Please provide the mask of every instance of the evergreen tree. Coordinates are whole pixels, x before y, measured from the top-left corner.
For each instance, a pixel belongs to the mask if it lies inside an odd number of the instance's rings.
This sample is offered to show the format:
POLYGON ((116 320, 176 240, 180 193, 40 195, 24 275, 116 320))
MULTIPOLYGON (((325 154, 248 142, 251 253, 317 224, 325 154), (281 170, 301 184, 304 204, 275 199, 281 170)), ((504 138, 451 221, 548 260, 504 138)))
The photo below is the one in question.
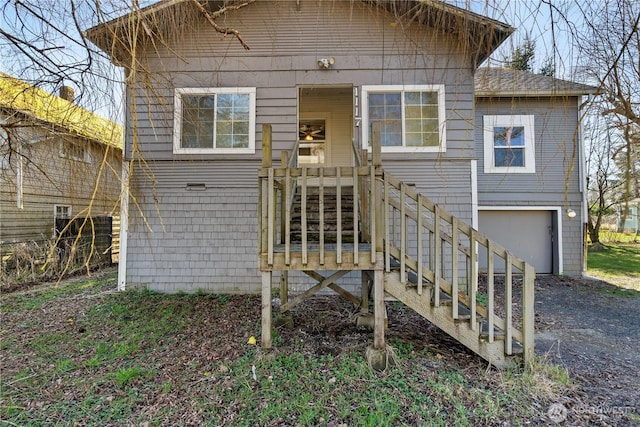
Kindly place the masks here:
POLYGON ((522 44, 514 49, 510 59, 506 61, 506 66, 511 69, 532 72, 533 70, 533 66, 532 61, 535 55, 535 42, 531 40, 527 37, 522 44))
POLYGON ((554 62, 552 57, 547 57, 547 58, 540 69, 538 73, 538 74, 550 77, 554 77, 555 75, 555 69, 554 62))

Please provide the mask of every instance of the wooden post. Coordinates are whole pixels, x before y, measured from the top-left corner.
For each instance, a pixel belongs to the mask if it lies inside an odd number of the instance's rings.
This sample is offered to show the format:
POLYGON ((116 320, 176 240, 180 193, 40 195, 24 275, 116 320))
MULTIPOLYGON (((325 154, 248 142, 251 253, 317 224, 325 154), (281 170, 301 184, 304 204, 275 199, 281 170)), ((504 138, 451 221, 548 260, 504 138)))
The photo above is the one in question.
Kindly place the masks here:
POLYGON ((284 196, 285 200, 285 204, 284 209, 280 214, 285 217, 284 228, 285 259, 285 265, 290 265, 291 258, 290 254, 291 250, 291 190, 292 183, 290 175, 290 168, 286 168, 285 177, 284 176, 285 183, 284 196))
POLYGON ((267 196, 267 225, 268 223, 267 236, 268 264, 273 265, 274 240, 276 224, 275 217, 275 192, 274 169, 270 168, 268 170, 268 176, 267 183, 268 181, 267 196))
POLYGON ((423 202, 422 198, 423 196, 419 193, 417 197, 417 212, 416 210, 417 224, 416 223, 417 232, 417 291, 419 295, 422 295, 423 279, 423 219, 422 206, 423 202))
POLYGON ((325 261, 325 237, 324 233, 325 228, 324 213, 324 168, 320 168, 319 173, 319 238, 319 248, 320 252, 319 257, 319 261, 320 265, 324 265, 325 261))
POLYGON ((336 194, 336 213, 337 217, 336 224, 336 262, 339 266, 342 262, 342 198, 341 169, 338 165, 335 172, 336 194))
POLYGON ((469 292, 468 292, 470 303, 470 326, 471 330, 476 330, 477 326, 477 321, 476 317, 477 311, 476 293, 478 286, 478 276, 477 253, 477 247, 476 232, 472 228, 470 235, 470 274, 469 292))
POLYGON ((261 340, 263 349, 270 349, 272 345, 271 340, 271 321, 272 315, 271 311, 272 307, 271 302, 271 285, 272 271, 264 271, 262 275, 262 333, 261 340))
POLYGON ((452 219, 452 295, 452 315, 454 319, 458 319, 459 315, 458 311, 459 287, 459 247, 459 232, 458 219, 454 216, 452 219))
POLYGON ((512 321, 513 323, 512 288, 512 265, 511 254, 507 252, 505 260, 505 294, 504 298, 505 322, 505 351, 507 355, 512 355, 513 351, 512 341, 513 331, 512 321))
POLYGON ((359 183, 358 168, 354 166, 353 171, 353 188, 352 192, 353 202, 353 227, 352 225, 353 233, 353 259, 354 265, 357 265, 359 261, 359 238, 358 234, 359 230, 358 205, 359 183))
POLYGON ((522 321, 523 349, 525 362, 530 362, 534 355, 534 314, 535 274, 534 268, 530 264, 525 264, 523 282, 522 321))
POLYGON ((386 346, 384 328, 385 330, 384 318, 385 314, 384 291, 384 283, 383 270, 378 269, 374 271, 374 350, 385 350, 386 346))
POLYGON ((361 270, 361 297, 360 308, 362 313, 369 313, 369 303, 370 281, 371 277, 369 271, 361 270))
POLYGON ((372 165, 376 167, 381 166, 382 162, 381 155, 381 122, 374 122, 372 126, 371 142, 372 152, 372 165))
MULTIPOLYGON (((362 215, 362 237, 363 241, 370 241, 370 226, 369 222, 368 199, 368 195, 365 177, 360 177, 359 193, 359 198, 361 205, 360 211, 362 215)), ((368 166, 368 150, 362 150, 361 158, 363 166, 368 166)))
POLYGON ((284 307, 288 302, 288 270, 284 270, 281 274, 280 289, 280 295, 281 307, 284 307))
POLYGON ((488 340, 490 343, 494 342, 494 271, 494 250, 492 241, 488 241, 487 246, 487 258, 488 262, 487 271, 487 312, 488 340))
MULTIPOLYGON (((287 185, 288 177, 283 177, 280 182, 280 243, 285 245, 286 235, 285 230, 286 226, 286 222, 290 219, 286 217, 285 212, 286 208, 289 203, 286 192, 284 187, 287 185), (284 182, 285 186, 282 185, 284 182)), ((280 168, 287 168, 288 156, 286 151, 281 151, 281 163, 280 168)))
POLYGON ((262 168, 270 168, 272 165, 272 130, 271 125, 267 124, 263 124, 262 129, 262 168))
POLYGON ((433 305, 438 308, 440 304, 440 280, 442 276, 441 265, 441 258, 443 257, 440 233, 440 208, 436 205, 434 209, 434 230, 433 234, 434 246, 434 280, 433 301, 433 305))

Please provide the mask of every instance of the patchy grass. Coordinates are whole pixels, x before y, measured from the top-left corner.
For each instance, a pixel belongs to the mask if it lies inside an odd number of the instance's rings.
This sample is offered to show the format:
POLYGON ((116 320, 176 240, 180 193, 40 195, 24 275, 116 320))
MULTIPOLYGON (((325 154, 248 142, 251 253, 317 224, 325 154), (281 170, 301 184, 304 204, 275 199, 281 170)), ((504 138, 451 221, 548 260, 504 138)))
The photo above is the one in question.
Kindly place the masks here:
POLYGON ((599 278, 621 288, 620 293, 621 295, 625 293, 625 289, 629 289, 640 291, 640 244, 608 243, 610 244, 602 244, 599 250, 592 250, 588 252, 588 268, 587 273, 592 276, 599 278))
POLYGON ((600 242, 605 243, 640 243, 640 237, 639 237, 632 233, 625 233, 607 230, 604 230, 599 233, 600 242))
POLYGON ((566 370, 537 359, 527 369, 489 370, 484 362, 400 306, 390 305, 388 338, 395 349, 398 364, 383 372, 372 372, 364 359, 364 350, 371 340, 371 332, 357 330, 349 321, 351 306, 333 298, 302 304, 294 313, 295 328, 275 331, 275 350, 266 354, 258 347, 247 344, 247 338, 260 333, 260 300, 258 296, 162 295, 147 291, 115 293, 115 274, 25 294, 3 295, 1 318, 1 351, 0 418, 9 425, 335 425, 364 426, 413 425, 452 426, 549 424, 545 411, 551 404, 574 393, 566 370))

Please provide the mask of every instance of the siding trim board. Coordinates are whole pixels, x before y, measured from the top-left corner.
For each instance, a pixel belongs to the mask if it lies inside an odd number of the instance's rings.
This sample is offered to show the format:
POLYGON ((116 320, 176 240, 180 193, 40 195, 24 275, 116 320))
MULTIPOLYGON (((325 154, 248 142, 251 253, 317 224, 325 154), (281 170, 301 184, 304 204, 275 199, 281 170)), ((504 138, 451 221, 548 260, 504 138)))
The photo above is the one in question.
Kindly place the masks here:
POLYGON ((554 265, 557 261, 557 266, 553 265, 553 274, 560 275, 564 275, 563 236, 563 222, 562 207, 556 206, 478 206, 476 216, 481 211, 548 211, 553 213, 553 219, 555 222, 553 225, 555 228, 553 235, 554 237, 553 248, 556 253, 552 254, 554 265))
POLYGON ((118 278, 117 287, 118 291, 122 291, 126 290, 127 256, 128 231, 129 225, 129 175, 130 161, 124 160, 122 161, 121 180, 121 184, 122 188, 121 197, 120 234, 119 243, 118 278))
POLYGON ((472 221, 471 225, 477 230, 479 222, 478 213, 478 186, 477 165, 478 161, 474 159, 475 160, 470 160, 470 167, 471 189, 472 217, 472 221))

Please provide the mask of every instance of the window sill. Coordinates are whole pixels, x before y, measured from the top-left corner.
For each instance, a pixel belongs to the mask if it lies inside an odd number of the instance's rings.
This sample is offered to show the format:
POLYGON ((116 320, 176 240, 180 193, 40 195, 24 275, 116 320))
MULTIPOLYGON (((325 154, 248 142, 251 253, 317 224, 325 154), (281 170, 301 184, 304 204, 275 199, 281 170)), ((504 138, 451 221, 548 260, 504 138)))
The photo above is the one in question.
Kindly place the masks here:
POLYGON ((243 154, 247 155, 251 154, 255 154, 255 148, 231 149, 194 149, 174 148, 173 154, 182 155, 200 155, 205 154, 209 155, 224 154, 243 154))
POLYGON ((485 169, 483 173, 490 174, 535 174, 536 172, 534 168, 518 167, 491 167, 485 169))

